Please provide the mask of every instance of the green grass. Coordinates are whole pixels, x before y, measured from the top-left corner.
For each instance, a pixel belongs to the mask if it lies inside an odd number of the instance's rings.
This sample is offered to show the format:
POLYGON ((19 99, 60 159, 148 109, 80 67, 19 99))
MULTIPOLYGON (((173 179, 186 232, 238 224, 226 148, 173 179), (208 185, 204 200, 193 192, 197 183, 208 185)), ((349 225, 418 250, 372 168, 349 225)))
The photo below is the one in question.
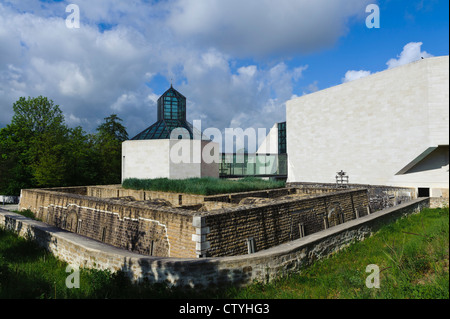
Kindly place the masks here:
POLYGON ((30 211, 32 210, 26 209, 28 210, 20 210, 22 211, 17 210, 13 211, 13 212, 21 215, 28 218, 35 220, 37 220, 36 216, 35 216, 34 212, 30 211))
POLYGON ((133 298, 180 298, 189 296, 195 296, 195 291, 182 291, 178 289, 172 289, 163 284, 152 284, 144 282, 140 285, 133 285, 123 272, 112 273, 108 271, 104 271, 88 269, 80 269, 79 288, 67 288, 66 279, 72 272, 66 272, 67 263, 61 261, 32 241, 19 237, 13 232, 0 228, 0 299, 101 299, 110 298, 114 299, 133 298))
POLYGON ((279 181, 264 180, 259 178, 248 177, 237 180, 230 180, 214 178, 193 178, 181 180, 172 180, 164 178, 158 179, 126 179, 121 186, 126 189, 157 191, 171 192, 204 195, 213 195, 231 193, 252 191, 285 187, 285 182, 279 181))
POLYGON ((417 299, 449 299, 449 210, 445 209, 426 209, 419 214, 412 215, 385 226, 375 234, 364 241, 355 243, 344 250, 316 263, 300 272, 277 280, 269 284, 255 284, 243 289, 230 289, 224 295, 231 298, 272 299, 417 299), (366 266, 376 264, 380 270, 380 288, 367 288, 365 282, 370 273, 366 271, 366 266))
POLYGON ((187 298, 286 299, 330 299, 334 298, 347 299, 376 299, 449 298, 449 209, 426 209, 421 212, 382 227, 378 232, 364 241, 354 243, 344 250, 316 263, 300 272, 276 280, 268 284, 253 284, 245 288, 222 287, 219 291, 208 291, 172 289, 163 284, 156 285, 147 283, 132 285, 121 271, 115 274, 103 271, 82 269, 80 273, 80 288, 67 289, 65 282, 68 275, 65 271, 67 264, 60 261, 31 241, 18 237, 13 233, 0 228, 0 298, 155 298, 187 298), (367 289, 365 282, 368 275, 365 268, 370 264, 376 264, 382 270, 380 276, 380 288, 367 289))

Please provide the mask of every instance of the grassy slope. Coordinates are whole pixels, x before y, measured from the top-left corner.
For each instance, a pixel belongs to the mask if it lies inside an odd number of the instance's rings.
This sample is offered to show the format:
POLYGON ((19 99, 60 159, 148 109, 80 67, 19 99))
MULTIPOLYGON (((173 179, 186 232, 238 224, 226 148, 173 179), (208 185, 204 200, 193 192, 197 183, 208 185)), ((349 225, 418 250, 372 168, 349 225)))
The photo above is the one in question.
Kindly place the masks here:
POLYGON ((269 299, 280 298, 305 298, 309 299, 336 298, 352 299, 357 298, 393 298, 397 299, 410 298, 449 298, 449 215, 448 208, 431 210, 427 209, 420 213, 398 221, 384 227, 374 235, 362 242, 356 243, 327 259, 318 262, 301 272, 267 285, 256 284, 245 289, 237 290, 232 289, 228 291, 227 296, 235 298, 265 298, 269 299), (365 268, 372 263, 378 265, 381 272, 380 277, 380 288, 367 289, 365 282, 368 275, 365 268))

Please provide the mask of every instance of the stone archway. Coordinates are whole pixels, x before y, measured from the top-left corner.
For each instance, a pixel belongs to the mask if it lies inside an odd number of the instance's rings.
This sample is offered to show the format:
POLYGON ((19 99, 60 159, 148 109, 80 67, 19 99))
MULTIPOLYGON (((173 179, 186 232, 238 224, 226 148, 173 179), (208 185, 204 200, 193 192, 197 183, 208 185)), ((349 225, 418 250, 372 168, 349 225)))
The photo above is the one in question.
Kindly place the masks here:
POLYGON ((69 209, 67 214, 65 226, 65 229, 71 232, 76 233, 77 233, 78 221, 79 220, 78 215, 75 209, 73 208, 71 209, 69 209))
POLYGON ((328 225, 329 227, 336 226, 340 224, 344 223, 344 213, 342 208, 340 204, 335 202, 334 206, 328 209, 328 215, 327 217, 328 221, 328 225))

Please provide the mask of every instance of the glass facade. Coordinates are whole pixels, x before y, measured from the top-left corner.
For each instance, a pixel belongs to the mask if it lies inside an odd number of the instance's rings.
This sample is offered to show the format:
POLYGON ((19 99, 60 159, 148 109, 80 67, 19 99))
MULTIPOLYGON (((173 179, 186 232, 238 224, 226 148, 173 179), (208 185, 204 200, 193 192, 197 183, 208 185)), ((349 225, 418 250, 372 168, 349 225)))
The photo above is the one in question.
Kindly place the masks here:
POLYGON ((258 177, 283 176, 287 176, 287 154, 222 154, 219 172, 220 177, 232 177, 253 176, 258 177))
POLYGON ((186 121, 186 98, 172 87, 167 91, 159 98, 157 103, 158 105, 158 121, 165 120, 186 121))
POLYGON ((158 100, 157 104, 158 110, 158 121, 148 128, 133 138, 132 140, 170 139, 171 135, 174 135, 175 139, 192 139, 196 138, 206 139, 201 132, 195 129, 186 119, 186 98, 171 86, 158 100))
POLYGON ((278 123, 278 153, 281 154, 286 154, 287 152, 286 132, 286 122, 281 122, 283 123, 278 123))
POLYGON ((278 123, 278 154, 222 154, 219 173, 220 177, 243 177, 247 176, 264 177, 280 177, 287 176, 287 169, 288 167, 287 158, 286 125, 286 122, 278 123))

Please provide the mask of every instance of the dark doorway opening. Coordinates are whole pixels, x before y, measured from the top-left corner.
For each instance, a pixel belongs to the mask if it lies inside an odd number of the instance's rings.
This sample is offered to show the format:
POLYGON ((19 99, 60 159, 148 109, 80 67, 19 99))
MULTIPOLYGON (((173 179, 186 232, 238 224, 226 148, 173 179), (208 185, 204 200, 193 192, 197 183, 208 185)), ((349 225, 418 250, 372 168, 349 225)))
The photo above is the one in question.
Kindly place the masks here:
POLYGON ((418 197, 430 197, 430 189, 428 188, 418 188, 418 197))

